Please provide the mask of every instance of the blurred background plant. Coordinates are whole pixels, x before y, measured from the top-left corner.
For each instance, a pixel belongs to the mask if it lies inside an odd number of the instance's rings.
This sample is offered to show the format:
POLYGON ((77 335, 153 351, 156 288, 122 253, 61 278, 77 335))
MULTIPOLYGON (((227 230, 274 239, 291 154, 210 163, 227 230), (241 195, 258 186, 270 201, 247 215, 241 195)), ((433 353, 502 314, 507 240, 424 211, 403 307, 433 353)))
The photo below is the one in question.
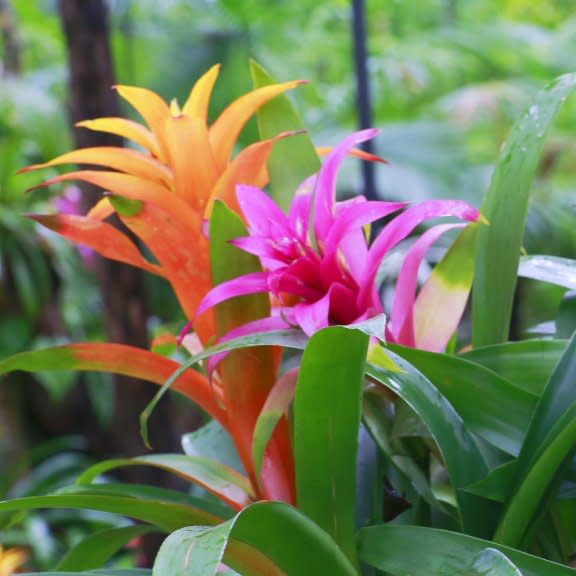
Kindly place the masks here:
MULTIPOLYGON (((422 200, 432 197, 460 197, 480 206, 502 141, 511 125, 539 87, 558 75, 572 70, 576 41, 576 19, 572 0, 366 0, 368 58, 375 125, 382 130, 375 150, 392 163, 377 170, 377 191, 383 199, 422 200)), ((20 1, 0 0, 2 67, 0 78, 0 357, 59 341, 102 339, 105 330, 102 298, 95 286, 93 273, 76 250, 55 236, 44 234, 20 216, 26 212, 42 212, 54 200, 45 192, 23 193, 38 180, 34 175, 14 176, 18 168, 47 160, 71 148, 68 106, 66 45, 57 0, 20 1)), ((109 0, 110 39, 117 82, 150 87, 166 98, 184 100, 194 80, 215 61, 224 63, 210 114, 214 118, 224 105, 251 87, 247 59, 256 58, 280 80, 303 78, 311 82, 293 95, 316 144, 330 144, 357 124, 349 0, 300 0, 296 2, 261 0, 170 0, 162 1, 109 0)), ((82 376, 82 386, 72 386, 77 376, 55 373, 36 376, 12 375, 11 385, 0 387, 0 469, 18 472, 10 481, 27 482, 44 460, 49 463, 55 452, 30 449, 38 442, 80 431, 85 435, 82 449, 95 456, 115 454, 114 437, 102 437, 114 409, 110 381, 94 375, 82 376)), ((529 211, 524 245, 528 253, 551 254, 573 258, 576 253, 574 186, 576 102, 565 105, 546 146, 529 211)), ((546 322, 556 317, 564 289, 523 279, 519 287, 513 323, 513 337, 549 332, 546 322)), ((177 305, 162 282, 146 277, 149 339, 167 324, 177 327, 182 320, 177 305)), ((361 191, 359 168, 351 163, 341 184, 343 196, 361 191)), ((254 120, 241 135, 242 146, 257 138, 254 120)), ((35 567, 47 567, 41 552, 31 551, 35 567)), ((6 541, 7 546, 21 543, 17 533, 6 541)), ((58 479, 59 468, 45 465, 58 479)), ((14 495, 2 484, 0 494, 14 495)))

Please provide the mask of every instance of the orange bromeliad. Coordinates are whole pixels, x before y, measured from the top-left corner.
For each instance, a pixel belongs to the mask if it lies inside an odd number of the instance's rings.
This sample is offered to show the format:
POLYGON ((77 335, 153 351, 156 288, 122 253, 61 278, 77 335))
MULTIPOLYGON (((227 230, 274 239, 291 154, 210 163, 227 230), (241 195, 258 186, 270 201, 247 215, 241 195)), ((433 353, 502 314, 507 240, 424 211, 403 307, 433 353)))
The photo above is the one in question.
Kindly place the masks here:
MULTIPOLYGON (((139 112, 147 126, 122 118, 102 118, 80 122, 79 127, 115 134, 131 141, 142 148, 95 147, 75 150, 46 163, 27 167, 25 171, 72 163, 102 166, 106 170, 79 170, 57 176, 39 185, 44 186, 70 180, 81 180, 103 188, 108 193, 85 216, 69 214, 33 215, 34 220, 73 241, 86 245, 105 257, 127 263, 165 278, 171 285, 188 320, 193 321, 200 301, 212 287, 210 270, 209 243, 202 229, 216 199, 223 200, 229 208, 239 213, 234 187, 239 183, 261 187, 268 182, 266 162, 275 142, 292 133, 282 133, 268 140, 256 142, 232 157, 234 145, 247 120, 267 101, 303 83, 299 81, 268 85, 254 90, 232 102, 209 127, 207 117, 210 97, 220 66, 214 66, 196 82, 182 108, 175 102, 169 105, 152 91, 135 87, 117 86, 118 93, 139 112), (148 261, 129 237, 104 220, 114 214, 149 248, 158 264, 148 261), (135 209, 127 209, 123 200, 135 201, 135 209)), ((251 458, 251 442, 256 419, 276 378, 276 368, 270 350, 260 349, 246 356, 246 369, 233 376, 223 373, 221 387, 213 387, 202 374, 189 370, 176 382, 175 389, 186 395, 222 424, 232 435, 252 486, 253 497, 294 501, 293 465, 287 426, 279 425, 268 447, 261 476, 257 478, 251 458), (237 398, 227 398, 230 390, 243 390, 241 407, 237 398)), ((117 344, 94 343, 70 345, 60 349, 71 369, 108 371, 130 375, 162 384, 177 367, 177 363, 148 351, 117 344)), ((194 329, 204 347, 215 340, 214 314, 205 314, 194 323, 194 329)), ((243 499, 235 504, 239 508, 246 503, 243 499)))

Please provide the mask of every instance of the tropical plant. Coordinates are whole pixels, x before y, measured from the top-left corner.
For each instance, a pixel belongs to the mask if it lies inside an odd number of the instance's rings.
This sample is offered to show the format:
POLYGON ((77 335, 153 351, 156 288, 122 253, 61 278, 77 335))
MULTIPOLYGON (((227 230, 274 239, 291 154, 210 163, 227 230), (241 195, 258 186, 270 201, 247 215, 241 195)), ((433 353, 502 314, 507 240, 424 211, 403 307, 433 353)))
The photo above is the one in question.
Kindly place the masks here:
MULTIPOLYGON (((148 150, 94 149, 74 151, 49 163, 83 162, 100 164, 125 173, 81 171, 52 178, 51 183, 78 178, 98 184, 110 192, 87 216, 39 216, 34 219, 104 254, 168 279, 204 349, 182 364, 149 352, 115 344, 81 344, 20 354, 0 363, 0 371, 58 369, 107 370, 139 376, 189 396, 231 435, 243 471, 205 457, 215 440, 208 430, 185 439, 186 455, 153 455, 103 462, 82 474, 75 485, 60 493, 0 502, 0 512, 21 511, 38 507, 91 508, 131 516, 171 535, 164 542, 155 564, 156 573, 216 574, 224 565, 245 574, 359 574, 361 562, 389 574, 574 574, 567 564, 576 550, 571 515, 574 503, 572 460, 575 437, 576 338, 506 343, 529 191, 542 149, 544 133, 576 81, 575 75, 562 77, 542 92, 516 126, 504 147, 482 210, 490 226, 469 225, 462 231, 415 298, 419 265, 427 248, 447 227, 432 227, 415 241, 402 265, 390 325, 386 326, 374 284, 377 268, 387 251, 429 216, 456 216, 475 223, 479 211, 460 201, 430 202, 411 207, 389 221, 369 247, 361 227, 402 207, 381 202, 335 202, 334 185, 338 165, 356 142, 374 135, 370 131, 351 137, 329 153, 316 178, 294 196, 293 182, 276 178, 290 167, 302 180, 315 173, 318 158, 305 134, 273 136, 270 131, 300 128, 284 92, 295 83, 277 85, 258 67, 253 65, 254 91, 236 101, 209 128, 205 116, 216 69, 199 79, 182 109, 138 88, 119 88, 145 118, 148 128, 120 119, 95 120, 83 125, 129 136, 148 150), (101 473, 124 465, 150 465, 172 471, 202 486, 226 504, 151 487, 93 482, 101 473), (474 272, 472 350, 455 355, 447 345, 463 312, 474 272), (228 160, 241 126, 257 109, 262 140, 228 160), (136 246, 103 220, 114 211, 147 246, 158 262, 147 261, 136 246), (262 186, 269 174, 275 203, 292 207, 288 217, 254 185, 262 186), (290 358, 278 379, 281 348, 305 349, 302 355, 290 358), (232 169, 253 152, 259 150, 247 173, 232 169), (378 449, 362 438, 362 421, 378 449), (268 154, 279 138, 283 155, 268 154), (205 360, 205 374, 193 368, 205 360)), ((112 530, 80 546, 67 570, 91 569, 125 544, 134 534, 112 530)), ((553 279, 573 270, 573 263, 557 262, 553 279)))

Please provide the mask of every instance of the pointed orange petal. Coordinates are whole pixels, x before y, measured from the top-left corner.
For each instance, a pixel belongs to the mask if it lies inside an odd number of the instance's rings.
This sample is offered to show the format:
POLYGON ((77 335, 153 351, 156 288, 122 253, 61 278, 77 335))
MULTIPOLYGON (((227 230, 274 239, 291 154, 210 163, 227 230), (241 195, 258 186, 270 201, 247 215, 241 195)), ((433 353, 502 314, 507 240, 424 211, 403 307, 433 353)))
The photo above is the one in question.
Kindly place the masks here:
POLYGON ((87 120, 76 123, 76 127, 81 127, 96 131, 113 134, 129 140, 143 147, 156 157, 159 157, 160 153, 158 147, 158 143, 154 135, 149 130, 139 123, 127 119, 109 117, 111 118, 100 118, 91 120, 87 120))
POLYGON ((164 130, 169 157, 170 164, 173 169, 176 193, 194 208, 201 212, 206 204, 217 179, 216 167, 209 142, 207 127, 201 119, 182 115, 177 117, 171 117, 167 119, 164 130))
POLYGON ((222 113, 210 128, 210 140, 217 165, 219 170, 223 170, 228 162, 237 138, 248 119, 264 104, 276 96, 301 84, 306 81, 293 81, 281 84, 271 84, 252 91, 242 96, 230 104, 222 113))
POLYGON ((179 197, 171 192, 164 186, 130 175, 120 173, 103 171, 90 171, 86 170, 72 172, 55 177, 30 189, 32 190, 65 181, 81 180, 102 188, 115 194, 129 199, 152 203, 166 210, 174 220, 177 220, 192 231, 201 229, 200 215, 193 211, 190 206, 179 197))
POLYGON ((118 85, 115 87, 119 94, 135 108, 145 121, 156 137, 160 154, 159 159, 165 161, 167 156, 164 138, 164 127, 166 119, 171 116, 169 107, 163 99, 153 91, 138 87, 118 85))
MULTIPOLYGON (((384 164, 389 164, 389 162, 379 156, 364 151, 364 150, 354 148, 349 151, 348 156, 353 157, 367 161, 377 162, 384 164)), ((316 147, 315 149, 318 156, 322 157, 330 153, 334 148, 329 146, 325 146, 323 147, 316 147)))
POLYGON ((108 197, 104 197, 99 200, 89 211, 86 216, 91 219, 96 220, 104 220, 114 214, 115 210, 110 201, 108 197))
POLYGON ((192 89, 186 102, 183 107, 182 111, 185 115, 198 118, 207 123, 207 118, 210 99, 214 84, 218 76, 220 68, 220 64, 216 64, 205 73, 195 84, 192 89))
POLYGON ((219 179, 205 211, 205 218, 209 218, 215 200, 221 200, 232 210, 243 218, 242 212, 239 207, 235 192, 237 183, 262 187, 267 184, 268 174, 266 168, 266 162, 276 142, 292 135, 301 134, 300 130, 281 133, 270 139, 257 142, 242 150, 227 167, 225 171, 219 179))
POLYGON ((30 214, 29 217, 45 227, 54 231, 71 241, 87 246, 107 258, 134 266, 163 277, 161 269, 144 258, 134 243, 124 234, 112 225, 83 216, 59 214, 53 215, 40 215, 30 214))
POLYGON ((137 151, 118 147, 93 147, 75 150, 57 157, 47 163, 31 165, 19 171, 22 173, 42 168, 65 164, 86 164, 103 166, 157 182, 166 183, 169 187, 172 183, 172 175, 170 169, 151 157, 137 151))
MULTIPOLYGON (((201 300, 211 287, 209 248, 208 241, 202 233, 199 225, 194 231, 173 220, 169 214, 156 206, 144 202, 142 209, 135 216, 120 216, 125 225, 145 243, 161 266, 165 276, 170 283, 188 319, 192 319, 201 300)), ((203 314, 194 325, 194 329, 204 344, 209 343, 215 334, 212 314, 203 314)))

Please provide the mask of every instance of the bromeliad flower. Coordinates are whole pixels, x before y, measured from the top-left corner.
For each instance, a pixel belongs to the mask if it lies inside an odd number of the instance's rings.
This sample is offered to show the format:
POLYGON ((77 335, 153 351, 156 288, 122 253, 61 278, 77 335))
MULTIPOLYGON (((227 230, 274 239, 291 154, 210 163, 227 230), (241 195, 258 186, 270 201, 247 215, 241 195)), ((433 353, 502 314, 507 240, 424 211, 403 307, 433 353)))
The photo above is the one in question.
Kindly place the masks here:
MULTIPOLYGON (((372 138, 377 134, 377 130, 366 130, 347 137, 327 157, 319 173, 303 184, 297 192, 288 215, 284 214, 265 193, 255 187, 237 186, 237 199, 248 225, 249 236, 233 240, 237 247, 260 258, 264 271, 243 276, 216 286, 207 295, 198 308, 197 315, 230 298, 260 292, 269 292, 276 303, 274 316, 234 330, 234 336, 263 330, 297 326, 309 335, 331 324, 352 324, 383 313, 375 281, 377 271, 385 255, 425 220, 441 217, 454 217, 469 222, 475 222, 479 216, 477 209, 462 201, 431 200, 409 207, 388 223, 369 248, 363 227, 406 207, 406 203, 370 201, 361 196, 345 202, 335 202, 335 184, 337 171, 343 159, 356 144, 372 138)), ((387 335, 390 340, 414 346, 414 329, 405 325, 412 321, 418 268, 427 248, 443 233, 462 224, 449 223, 432 227, 417 240, 408 252, 400 274, 387 335)))

